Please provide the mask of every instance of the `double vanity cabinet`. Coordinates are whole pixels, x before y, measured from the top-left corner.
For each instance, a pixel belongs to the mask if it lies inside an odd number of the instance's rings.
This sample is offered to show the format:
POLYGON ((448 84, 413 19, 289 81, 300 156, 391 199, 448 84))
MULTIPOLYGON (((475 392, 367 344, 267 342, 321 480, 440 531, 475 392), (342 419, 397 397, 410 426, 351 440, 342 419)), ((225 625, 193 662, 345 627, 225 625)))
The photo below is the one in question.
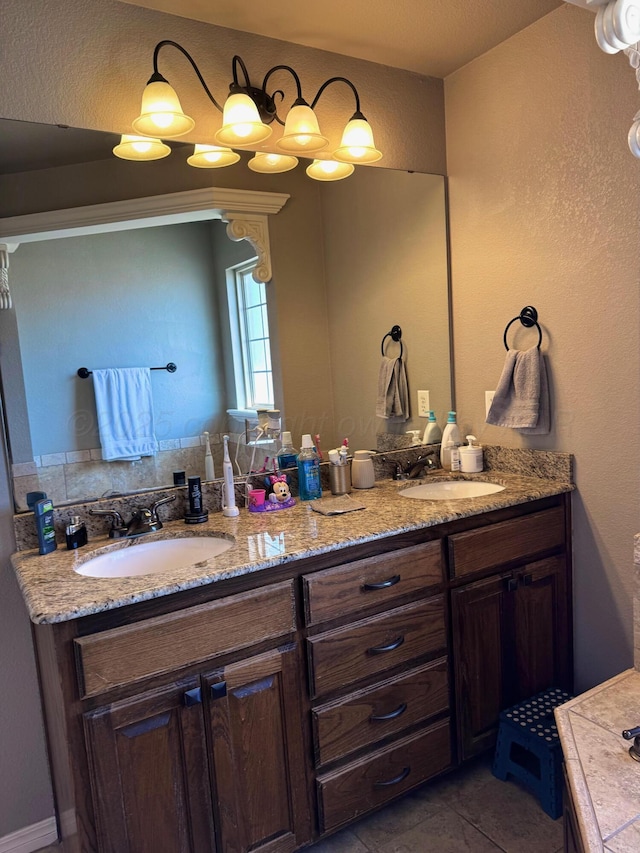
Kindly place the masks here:
MULTIPOLYGON (((567 491, 534 500, 351 544, 346 533, 342 545, 223 580, 59 622, 33 625, 58 816, 65 853, 245 853, 289 853, 333 832, 494 744, 499 710, 549 686, 571 687, 571 620, 570 497, 567 491)), ((357 513, 336 523, 355 529, 357 513)), ((294 509, 306 525, 308 507, 294 509)), ((318 525, 332 525, 332 519, 318 518, 318 525)))

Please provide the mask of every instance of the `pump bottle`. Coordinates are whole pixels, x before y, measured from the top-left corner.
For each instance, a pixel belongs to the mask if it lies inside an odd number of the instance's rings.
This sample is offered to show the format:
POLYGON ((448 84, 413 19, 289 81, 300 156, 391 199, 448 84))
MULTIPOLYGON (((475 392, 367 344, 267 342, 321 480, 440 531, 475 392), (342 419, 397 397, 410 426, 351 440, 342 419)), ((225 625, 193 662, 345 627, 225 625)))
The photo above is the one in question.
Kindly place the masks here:
POLYGON ((451 459, 451 449, 449 446, 450 442, 455 446, 459 447, 462 443, 461 435, 456 420, 456 412, 451 410, 448 414, 448 419, 443 432, 441 446, 441 466, 446 470, 452 470, 451 459))
POLYGON ((436 421, 435 415, 433 410, 429 410, 428 417, 428 422, 425 428, 422 441, 423 444, 432 444, 440 442, 442 438, 442 432, 436 421))

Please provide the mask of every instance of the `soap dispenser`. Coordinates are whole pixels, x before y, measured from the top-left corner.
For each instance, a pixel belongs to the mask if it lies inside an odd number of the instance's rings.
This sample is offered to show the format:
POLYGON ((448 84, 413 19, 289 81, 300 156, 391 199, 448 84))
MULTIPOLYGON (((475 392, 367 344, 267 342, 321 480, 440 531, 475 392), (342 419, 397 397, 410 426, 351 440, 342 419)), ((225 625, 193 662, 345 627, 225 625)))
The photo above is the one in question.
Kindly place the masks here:
POLYGON ((429 410, 428 415, 428 422, 425 428, 422 441, 423 444, 432 444, 441 442, 442 438, 442 432, 436 421, 434 410, 429 410))
POLYGON ((469 444, 459 447, 460 459, 460 470, 465 473, 477 473, 483 471, 483 448, 479 445, 473 443, 477 441, 475 436, 467 434, 466 439, 469 444))
POLYGON ((452 443, 455 446, 460 446, 462 443, 461 435, 456 420, 456 412, 451 410, 448 414, 448 419, 443 432, 441 447, 441 465, 446 470, 451 470, 451 450, 448 444, 452 443))

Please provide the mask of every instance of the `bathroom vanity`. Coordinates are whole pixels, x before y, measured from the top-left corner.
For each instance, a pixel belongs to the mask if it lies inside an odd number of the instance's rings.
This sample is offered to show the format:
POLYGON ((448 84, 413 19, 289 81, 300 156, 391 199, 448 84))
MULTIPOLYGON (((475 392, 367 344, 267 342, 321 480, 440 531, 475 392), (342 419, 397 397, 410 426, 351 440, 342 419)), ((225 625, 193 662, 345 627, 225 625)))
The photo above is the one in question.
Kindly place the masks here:
MULTIPOLYGON (((416 501, 399 498, 397 482, 381 482, 357 495, 367 509, 335 517, 321 516, 303 504, 263 519, 243 511, 237 520, 214 516, 201 528, 234 536, 236 545, 216 559, 174 572, 135 578, 94 579, 73 571, 102 542, 91 542, 83 554, 62 551, 42 558, 32 551, 18 552, 12 560, 32 617, 59 825, 66 852, 183 851, 295 851, 336 830, 493 745, 500 709, 551 685, 571 689, 571 604, 570 483, 506 474, 490 478, 507 485, 499 494, 454 501, 416 501)), ((184 534, 184 525, 171 521, 159 535, 184 534)))

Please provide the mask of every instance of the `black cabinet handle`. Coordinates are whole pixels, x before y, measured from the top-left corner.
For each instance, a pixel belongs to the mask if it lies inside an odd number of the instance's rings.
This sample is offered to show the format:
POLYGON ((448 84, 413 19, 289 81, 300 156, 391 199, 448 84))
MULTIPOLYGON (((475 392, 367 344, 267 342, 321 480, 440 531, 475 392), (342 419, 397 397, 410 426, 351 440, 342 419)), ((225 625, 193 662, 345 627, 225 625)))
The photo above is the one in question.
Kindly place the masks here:
POLYGON ((381 654, 392 651, 400 647, 404 642, 404 635, 402 635, 391 643, 385 646, 371 647, 367 649, 367 653, 372 655, 381 654))
POLYGON ((514 577, 509 577, 504 580, 504 587, 507 592, 513 592, 517 590, 518 584, 518 579, 514 577))
POLYGON ((397 784, 401 782, 408 777, 411 771, 410 765, 402 770, 400 774, 392 779, 384 781, 377 781, 373 783, 375 788, 382 788, 392 786, 397 784))
POLYGON ((191 707, 202 702, 202 695, 201 688, 199 687, 185 692, 183 696, 184 705, 187 707, 191 707))
POLYGON ((369 719, 371 723, 372 722, 383 722, 395 719, 403 714, 407 709, 407 703, 401 703, 395 710, 386 714, 382 715, 371 715, 369 719))
POLYGON ((211 689, 211 698, 215 700, 223 698, 227 695, 227 686, 226 681, 222 681, 211 684, 210 691, 211 689))
POLYGON ((384 589, 391 587, 397 584, 401 579, 401 575, 396 575, 391 577, 386 580, 380 582, 370 583, 364 583, 362 587, 363 591, 372 591, 384 589))
POLYGON ((524 585, 527 586, 532 584, 533 579, 533 575, 531 574, 527 574, 523 576, 522 580, 524 585))

